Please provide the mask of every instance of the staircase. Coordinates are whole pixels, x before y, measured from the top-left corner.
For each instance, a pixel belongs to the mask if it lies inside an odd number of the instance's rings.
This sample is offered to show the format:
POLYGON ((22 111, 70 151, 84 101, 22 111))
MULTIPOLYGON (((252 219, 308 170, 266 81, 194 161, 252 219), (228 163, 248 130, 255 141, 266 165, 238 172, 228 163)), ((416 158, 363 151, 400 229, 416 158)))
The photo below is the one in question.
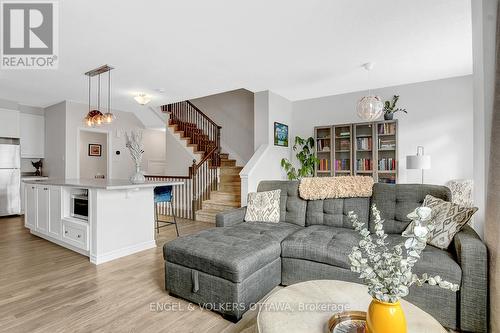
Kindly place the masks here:
POLYGON ((215 216, 220 212, 240 207, 241 187, 241 183, 239 174, 242 169, 242 166, 236 166, 236 160, 229 158, 228 154, 222 153, 220 156, 218 191, 211 191, 209 199, 202 201, 202 209, 195 212, 195 219, 199 221, 215 223, 215 216))
POLYGON ((147 176, 152 180, 178 180, 183 177, 184 187, 174 187, 174 201, 180 198, 184 216, 199 221, 215 223, 215 215, 220 212, 240 207, 241 185, 239 174, 242 169, 241 165, 236 167, 236 160, 230 159, 227 153, 221 153, 220 138, 221 127, 219 126, 189 101, 185 101, 162 106, 162 111, 169 114, 168 130, 184 143, 185 148, 193 154, 193 163, 189 170, 189 175, 184 177, 174 176, 147 176))

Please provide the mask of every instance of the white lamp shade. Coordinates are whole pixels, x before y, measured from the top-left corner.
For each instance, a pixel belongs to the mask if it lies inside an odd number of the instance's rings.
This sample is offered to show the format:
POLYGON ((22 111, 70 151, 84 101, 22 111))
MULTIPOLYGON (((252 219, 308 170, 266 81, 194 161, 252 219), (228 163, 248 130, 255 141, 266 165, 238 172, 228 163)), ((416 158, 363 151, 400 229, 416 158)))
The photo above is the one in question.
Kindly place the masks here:
POLYGON ((428 155, 410 155, 406 157, 406 168, 409 169, 415 169, 426 170, 431 168, 431 157, 428 155))

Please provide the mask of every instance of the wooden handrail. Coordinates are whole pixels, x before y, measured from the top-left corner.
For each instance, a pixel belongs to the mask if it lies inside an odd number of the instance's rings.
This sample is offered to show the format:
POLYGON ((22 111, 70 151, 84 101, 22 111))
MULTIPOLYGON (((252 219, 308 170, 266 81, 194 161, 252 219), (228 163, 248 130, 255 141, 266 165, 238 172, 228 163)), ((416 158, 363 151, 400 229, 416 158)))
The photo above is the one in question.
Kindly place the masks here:
MULTIPOLYGON (((202 208, 202 201, 210 199, 210 192, 218 189, 218 173, 216 168, 221 164, 220 160, 221 140, 221 126, 219 126, 196 106, 189 101, 184 101, 162 106, 162 112, 169 112, 169 124, 176 125, 176 130, 182 133, 183 137, 188 138, 188 142, 197 151, 202 151, 204 154, 199 162, 193 159, 193 163, 189 168, 189 172, 188 176, 147 176, 148 179, 157 180, 169 179, 174 180, 185 180, 185 185, 181 187, 176 187, 177 194, 177 198, 181 198, 182 211, 184 215, 194 219, 196 211, 202 208), (188 208, 188 202, 192 204, 188 208)), ((162 212, 168 212, 168 207, 166 211, 164 206, 162 212)))
POLYGON ((169 178, 184 179, 189 179, 192 177, 188 176, 178 176, 160 175, 144 175, 144 177, 149 178, 161 178, 165 179, 169 178))
POLYGON ((186 100, 186 103, 190 105, 192 107, 198 112, 208 121, 213 125, 218 127, 219 129, 222 128, 222 127, 218 125, 210 118, 203 112, 201 110, 188 100, 186 100))

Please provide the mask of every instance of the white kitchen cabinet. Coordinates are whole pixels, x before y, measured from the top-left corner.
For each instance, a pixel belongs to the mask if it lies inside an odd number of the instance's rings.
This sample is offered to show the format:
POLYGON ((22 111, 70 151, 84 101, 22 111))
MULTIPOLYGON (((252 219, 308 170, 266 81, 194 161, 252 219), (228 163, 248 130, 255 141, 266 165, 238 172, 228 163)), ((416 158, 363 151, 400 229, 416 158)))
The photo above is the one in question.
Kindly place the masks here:
POLYGON ((36 232, 42 235, 46 235, 58 240, 61 240, 62 228, 62 211, 61 188, 57 186, 26 184, 25 187, 25 226, 31 230, 36 232))
POLYGON ((0 137, 15 138, 20 138, 20 112, 16 110, 12 110, 0 109, 0 137))
POLYGON ((37 188, 35 185, 27 184, 25 187, 25 206, 24 204, 25 210, 25 227, 33 230, 36 229, 37 219, 37 188))
POLYGON ((38 206, 37 213, 37 224, 36 231, 44 234, 48 234, 49 217, 50 211, 49 202, 50 204, 49 197, 49 187, 37 187, 37 202, 38 206))
POLYGON ((48 232, 49 236, 59 239, 61 238, 61 195, 61 188, 57 187, 49 187, 49 217, 48 232))
POLYGON ((23 158, 44 158, 45 125, 45 121, 44 116, 38 115, 29 114, 21 113, 19 117, 20 117, 20 134, 21 156, 23 158))

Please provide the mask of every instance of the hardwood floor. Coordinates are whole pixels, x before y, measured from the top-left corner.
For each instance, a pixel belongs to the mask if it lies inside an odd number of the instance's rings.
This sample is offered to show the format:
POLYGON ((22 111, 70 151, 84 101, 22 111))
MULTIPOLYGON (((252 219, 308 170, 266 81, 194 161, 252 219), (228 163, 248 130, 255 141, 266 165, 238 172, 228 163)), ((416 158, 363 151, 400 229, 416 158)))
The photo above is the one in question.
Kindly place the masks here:
MULTIPOLYGON (((158 247, 96 266, 90 263, 88 258, 32 235, 23 226, 23 217, 0 218, 0 332, 217 332, 229 333, 251 330, 257 313, 249 311, 238 324, 230 323, 217 314, 192 305, 193 310, 188 310, 189 302, 169 296, 164 289, 164 273, 162 251, 162 244, 176 237, 174 226, 162 228, 157 242, 158 247), (161 310, 161 307, 173 308, 174 310, 161 310)), ((181 236, 214 226, 207 223, 179 220, 179 229, 181 236)))

